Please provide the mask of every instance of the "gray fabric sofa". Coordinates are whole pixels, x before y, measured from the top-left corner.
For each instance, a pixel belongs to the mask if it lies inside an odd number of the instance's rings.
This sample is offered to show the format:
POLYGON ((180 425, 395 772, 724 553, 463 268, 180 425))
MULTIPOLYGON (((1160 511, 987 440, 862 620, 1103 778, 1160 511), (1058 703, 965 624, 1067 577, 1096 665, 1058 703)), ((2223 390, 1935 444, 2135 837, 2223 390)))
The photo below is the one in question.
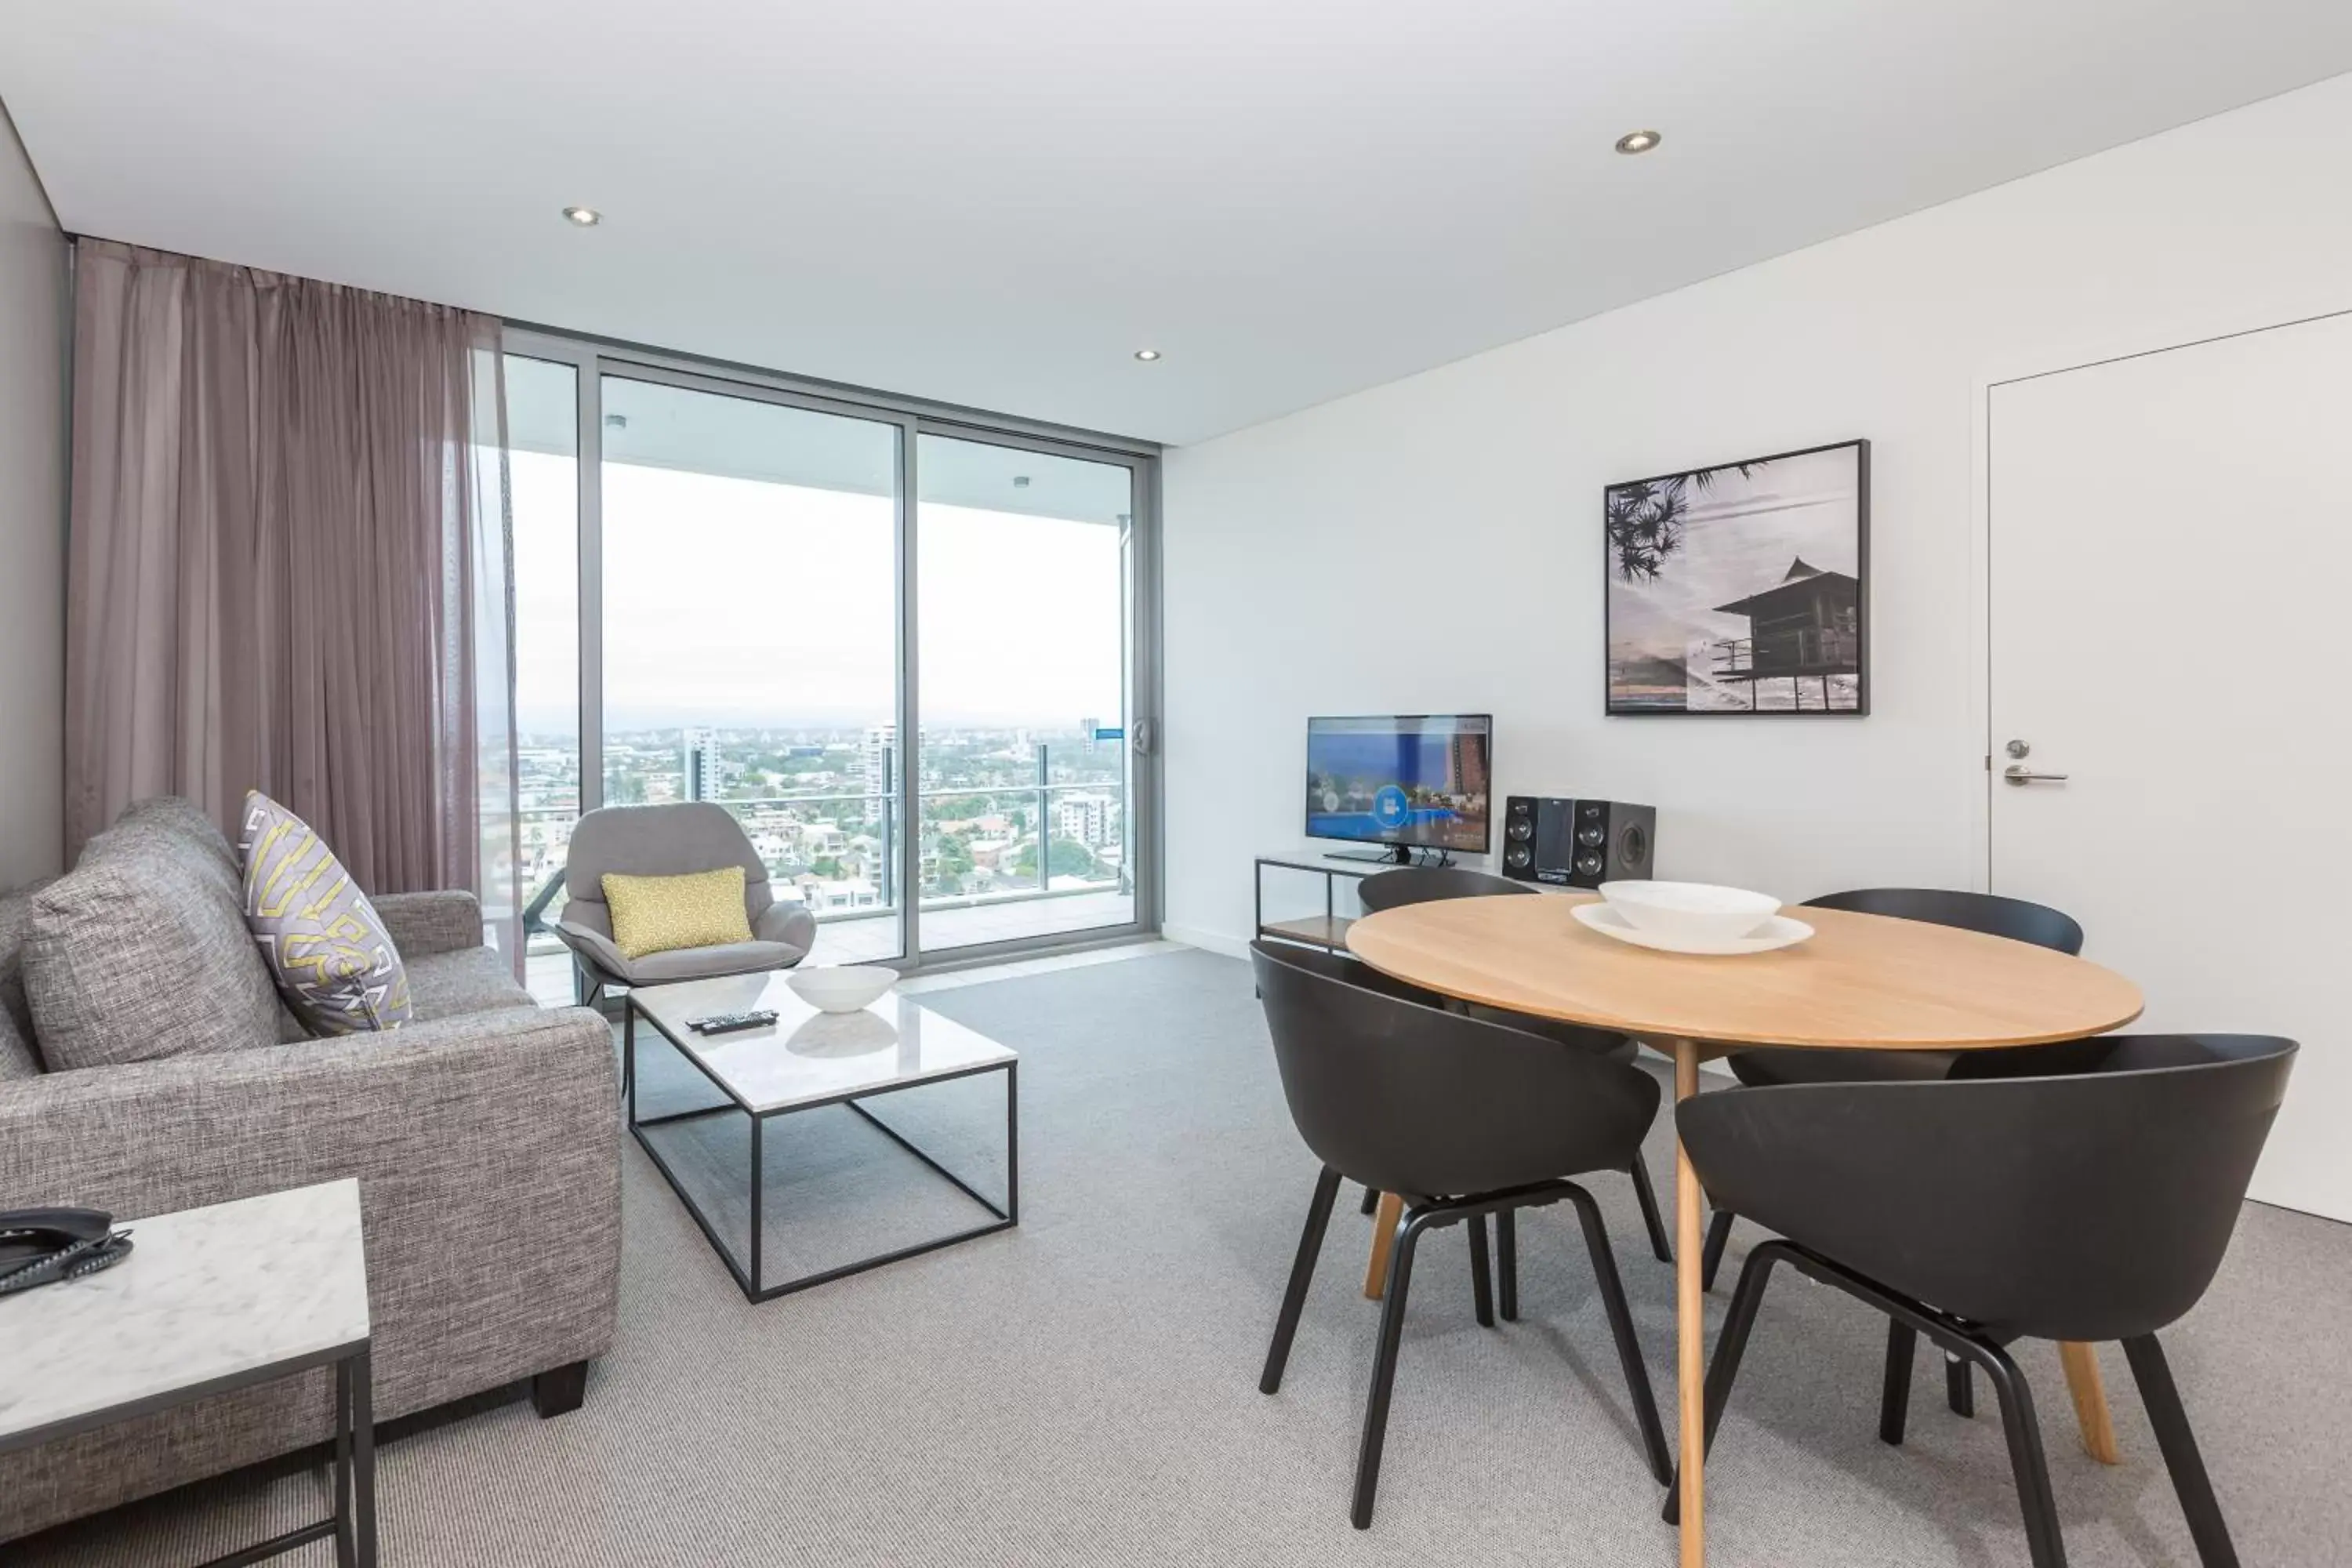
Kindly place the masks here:
POLYGON ((776 970, 798 964, 815 944, 816 921, 799 901, 779 902, 773 897, 769 870, 738 821, 723 805, 709 802, 686 802, 656 805, 605 807, 586 813, 577 821, 568 842, 565 875, 566 906, 551 929, 575 955, 584 999, 593 999, 608 985, 640 985, 776 970), (631 960, 616 946, 601 879, 606 874, 664 876, 718 870, 739 866, 744 869, 746 911, 752 941, 657 952, 631 960))
MULTIPOLYGON (((410 973, 416 1020, 393 1033, 309 1039, 279 1012, 237 1017, 242 1037, 219 1042, 217 1016, 201 1047, 122 1065, 44 1071, 38 1019, 58 1010, 42 992, 63 911, 100 877, 172 944, 193 944, 211 967, 247 961, 267 978, 235 899, 235 855, 213 824, 184 803, 144 803, 89 846, 74 873, 0 899, 0 1209, 68 1203, 136 1217, 353 1175, 361 1184, 373 1323, 375 1415, 383 1421, 528 1379, 542 1415, 578 1405, 588 1362, 610 1347, 616 1318, 620 1215, 615 1058, 607 1024, 584 1009, 540 1009, 482 939, 480 913, 470 893, 430 892, 374 899, 410 973)), ((327 1439, 333 1390, 323 1371, 0 1458, 0 1541, 327 1439)), ((185 952, 145 954, 152 973, 188 961, 185 952)), ((208 979, 248 994, 249 974, 208 979)))

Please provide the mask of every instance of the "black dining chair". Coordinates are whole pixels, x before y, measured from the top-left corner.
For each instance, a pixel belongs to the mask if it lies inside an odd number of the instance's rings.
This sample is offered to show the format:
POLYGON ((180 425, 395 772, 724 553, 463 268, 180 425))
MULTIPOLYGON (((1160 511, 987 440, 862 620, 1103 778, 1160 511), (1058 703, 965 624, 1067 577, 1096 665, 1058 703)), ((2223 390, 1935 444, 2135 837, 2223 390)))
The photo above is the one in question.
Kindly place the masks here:
MULTIPOLYGON (((2080 953, 2084 939, 2082 925, 2059 910, 2025 900, 1964 890, 1902 888, 1840 891, 1809 900, 1803 907, 1874 914, 1972 931, 2030 943, 2072 955, 2080 953)), ((1929 1080, 1948 1078, 1959 1053, 1948 1051, 1833 1051, 1761 1047, 1732 1053, 1727 1063, 1739 1081, 1753 1087, 1797 1083, 1929 1080)), ((1711 1290, 1737 1215, 1711 1196, 1712 1213, 1702 1255, 1703 1286, 1711 1290)), ((1954 1407, 1968 1414, 1965 1380, 1955 1383, 1954 1407)))
MULTIPOLYGON (((1368 913, 1411 904, 1459 898, 1537 894, 1528 884, 1465 868, 1403 868, 1367 877, 1359 883, 1359 899, 1368 913)), ((1558 1040, 1563 1044, 1614 1062, 1630 1063, 1639 1056, 1636 1041, 1621 1034, 1474 1004, 1451 1004, 1454 1010, 1558 1040)), ((1663 1262, 1673 1262, 1671 1243, 1647 1166, 1638 1151, 1627 1170, 1655 1258, 1663 1262)), ((1368 1188, 1362 1198, 1363 1212, 1371 1214, 1377 1202, 1378 1192, 1368 1188)))
MULTIPOLYGON (((1261 1379, 1262 1393, 1277 1393, 1341 1179, 1402 1194, 1407 1208, 1390 1259, 1350 1514, 1357 1529, 1370 1526, 1416 1247, 1428 1231, 1466 1222, 1475 1255, 1481 1247, 1485 1218, 1567 1200, 1577 1211, 1650 1468, 1662 1485, 1671 1477, 1670 1460, 1642 1352, 1599 1209, 1590 1193, 1567 1177, 1623 1166, 1654 1119, 1661 1096, 1656 1080, 1634 1068, 1559 1048, 1554 1041, 1412 1000, 1400 982, 1360 984, 1347 973, 1352 961, 1306 948, 1255 942, 1251 951, 1286 1100, 1302 1138, 1322 1163, 1261 1379)), ((1505 1318, 1516 1317, 1516 1257, 1504 1258, 1505 1318)), ((1480 1258, 1473 1258, 1482 1322, 1491 1321, 1480 1258)))
POLYGON ((1384 871, 1361 879, 1358 885, 1360 901, 1368 913, 1415 903, 1467 897, 1533 895, 1535 889, 1527 884, 1474 869, 1452 867, 1413 867, 1384 871))
MULTIPOLYGON (((2063 1568, 2063 1543, 2030 1388, 2006 1347, 2022 1337, 2073 1342, 2122 1341, 2204 1568, 2238 1562, 2158 1335, 2197 1304, 2219 1268, 2298 1048, 2290 1039, 2246 1035, 2106 1036, 2037 1048, 1970 1055, 1950 1080, 1773 1086, 1703 1094, 1677 1108, 1680 1138, 1706 1189, 1780 1234, 1748 1255, 1706 1380, 1704 1432, 1711 1444, 1776 1265, 1783 1263, 1885 1313, 1891 1321, 1879 1434, 1889 1444, 1902 1442, 1916 1336, 1984 1370, 1998 1397, 2034 1568, 2063 1568)), ((1669 1491, 1665 1518, 1676 1519, 1679 1491, 1669 1491)))

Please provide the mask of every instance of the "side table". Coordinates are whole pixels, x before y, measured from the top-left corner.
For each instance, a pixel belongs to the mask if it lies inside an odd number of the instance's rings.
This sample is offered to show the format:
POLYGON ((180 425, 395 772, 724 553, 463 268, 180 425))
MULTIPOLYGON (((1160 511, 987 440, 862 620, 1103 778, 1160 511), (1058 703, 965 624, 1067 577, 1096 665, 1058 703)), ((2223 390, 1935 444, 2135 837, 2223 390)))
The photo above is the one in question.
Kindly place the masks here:
POLYGON ((27 1447, 323 1366, 335 1368, 334 1506, 330 1517, 215 1560, 207 1568, 249 1563, 332 1537, 341 1568, 373 1568, 377 1561, 369 1316, 358 1182, 346 1179, 121 1224, 133 1233, 133 1251, 121 1264, 96 1274, 0 1299, 0 1452, 27 1447))

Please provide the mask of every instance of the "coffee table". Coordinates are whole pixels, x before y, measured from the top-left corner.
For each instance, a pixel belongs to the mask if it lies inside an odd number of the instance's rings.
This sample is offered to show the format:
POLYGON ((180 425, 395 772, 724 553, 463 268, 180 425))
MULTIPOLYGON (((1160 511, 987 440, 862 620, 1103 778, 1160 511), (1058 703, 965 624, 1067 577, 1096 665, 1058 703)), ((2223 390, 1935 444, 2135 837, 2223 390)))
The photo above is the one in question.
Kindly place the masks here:
POLYGON ((761 1301, 1014 1226, 1018 1222, 1017 1053, 895 992, 857 1013, 824 1014, 801 1000, 781 972, 635 988, 629 993, 623 1033, 627 1123, 751 1300, 761 1301), (831 1106, 846 1107, 983 1208, 992 1220, 771 1284, 762 1271, 766 1125, 789 1115, 831 1106), (987 1073, 1004 1075, 1006 1178, 1002 1207, 867 1108, 866 1101, 899 1091, 987 1073), (730 1114, 749 1118, 749 1255, 741 1259, 722 1237, 716 1219, 646 1131, 665 1125, 730 1114), (724 1096, 728 1103, 642 1119, 637 1114, 636 1025, 640 1016, 724 1096), (773 1026, 706 1037, 688 1026, 693 1018, 772 1009, 779 1018, 773 1026))
POLYGON ((331 1517, 216 1559, 205 1568, 232 1568, 332 1538, 341 1568, 375 1568, 377 1549, 371 1381, 371 1331, 358 1181, 347 1179, 118 1224, 133 1234, 131 1255, 104 1271, 0 1299, 0 1453, 328 1365, 335 1368, 337 1398, 331 1517))

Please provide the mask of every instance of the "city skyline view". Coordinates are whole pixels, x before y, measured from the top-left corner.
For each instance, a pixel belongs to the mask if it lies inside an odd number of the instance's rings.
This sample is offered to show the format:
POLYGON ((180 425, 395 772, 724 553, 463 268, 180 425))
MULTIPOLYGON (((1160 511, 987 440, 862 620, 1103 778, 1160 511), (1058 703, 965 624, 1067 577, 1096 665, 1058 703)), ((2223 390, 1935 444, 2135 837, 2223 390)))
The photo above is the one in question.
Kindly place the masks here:
MULTIPOLYGON (((880 956, 891 927, 873 924, 903 907, 901 841, 908 829, 898 789, 907 763, 895 725, 856 728, 687 726, 611 731, 603 739, 602 803, 613 806, 711 800, 735 815, 769 872, 776 898, 802 902, 830 930, 853 921, 860 931, 824 939, 857 944, 855 956, 880 956)), ((1126 745, 1082 726, 1053 729, 961 727, 929 729, 918 737, 913 865, 919 902, 929 910, 1094 896, 1095 923, 1131 919, 1126 745)), ((582 809, 581 757, 575 736, 523 735, 519 742, 519 845, 525 897, 553 887, 566 862, 570 835, 582 809)), ((535 949, 552 952, 552 938, 541 934, 535 949)))

